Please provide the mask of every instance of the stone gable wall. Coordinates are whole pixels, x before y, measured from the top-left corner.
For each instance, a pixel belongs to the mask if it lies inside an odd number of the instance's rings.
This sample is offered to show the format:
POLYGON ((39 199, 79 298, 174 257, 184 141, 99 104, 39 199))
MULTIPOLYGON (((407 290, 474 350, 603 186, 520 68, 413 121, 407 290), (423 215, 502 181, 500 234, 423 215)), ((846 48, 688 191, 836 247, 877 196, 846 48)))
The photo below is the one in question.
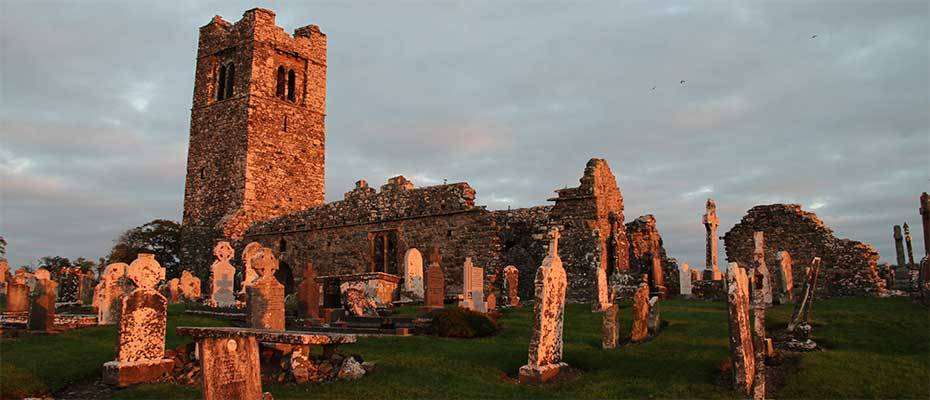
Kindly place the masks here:
POLYGON ((630 272, 637 275, 651 272, 652 266, 652 254, 658 254, 661 261, 665 285, 669 295, 678 295, 680 291, 679 276, 677 260, 668 257, 664 248, 663 240, 657 228, 656 220, 653 215, 649 214, 637 218, 626 225, 626 231, 629 243, 629 258, 630 272))
POLYGON ((728 261, 750 266, 754 246, 753 231, 764 231, 766 265, 777 265, 776 254, 784 249, 792 256, 792 270, 796 291, 803 287, 805 269, 814 257, 821 257, 822 265, 817 290, 818 296, 869 295, 879 295, 885 293, 885 284, 877 274, 878 252, 870 245, 848 239, 838 239, 816 214, 804 211, 796 204, 773 204, 755 206, 723 237, 728 261))

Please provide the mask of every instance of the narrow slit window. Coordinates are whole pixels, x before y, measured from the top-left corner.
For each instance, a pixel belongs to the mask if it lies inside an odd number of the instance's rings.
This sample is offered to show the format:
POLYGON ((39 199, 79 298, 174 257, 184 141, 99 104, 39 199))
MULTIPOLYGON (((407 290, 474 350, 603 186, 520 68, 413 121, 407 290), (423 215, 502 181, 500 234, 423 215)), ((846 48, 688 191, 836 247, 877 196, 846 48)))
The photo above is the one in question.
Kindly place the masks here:
POLYGON ((233 96, 234 92, 234 88, 235 70, 234 64, 229 64, 226 72, 227 78, 226 83, 225 98, 229 98, 233 96))
POLYGON ((294 70, 290 70, 288 73, 287 99, 292 102, 295 101, 296 95, 295 93, 296 75, 294 70))
POLYGON ((287 132, 288 124, 288 116, 286 115, 284 115, 283 122, 283 131, 286 132, 287 132))
POLYGON ((284 99, 285 95, 285 70, 283 66, 279 66, 277 70, 276 79, 276 97, 284 99))
POLYGON ((217 85, 217 100, 222 100, 226 97, 224 95, 225 93, 226 71, 226 66, 224 65, 220 67, 217 85))

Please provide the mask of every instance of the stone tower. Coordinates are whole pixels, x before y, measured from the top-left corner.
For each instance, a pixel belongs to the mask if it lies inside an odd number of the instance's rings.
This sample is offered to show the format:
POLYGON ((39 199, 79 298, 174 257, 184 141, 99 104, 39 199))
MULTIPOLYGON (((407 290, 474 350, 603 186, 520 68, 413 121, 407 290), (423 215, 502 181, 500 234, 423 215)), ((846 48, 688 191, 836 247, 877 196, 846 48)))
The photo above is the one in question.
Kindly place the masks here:
POLYGON ((255 8, 245 12, 241 20, 233 24, 217 16, 200 29, 194 85, 183 216, 181 256, 183 268, 191 269, 205 279, 211 259, 211 250, 218 240, 237 242, 252 223, 320 205, 324 200, 324 165, 327 38, 315 24, 299 28, 291 35, 275 24, 275 13, 267 9, 255 8))

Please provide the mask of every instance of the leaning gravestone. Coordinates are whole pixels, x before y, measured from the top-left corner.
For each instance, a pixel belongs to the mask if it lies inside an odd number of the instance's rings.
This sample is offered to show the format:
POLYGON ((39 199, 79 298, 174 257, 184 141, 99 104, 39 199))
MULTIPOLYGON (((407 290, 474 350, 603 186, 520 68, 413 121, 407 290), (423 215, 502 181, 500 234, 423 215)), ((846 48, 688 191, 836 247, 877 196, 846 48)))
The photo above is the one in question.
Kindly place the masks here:
POLYGON ((211 267, 211 288, 212 292, 211 299, 211 304, 220 307, 230 307, 236 304, 235 296, 233 291, 234 285, 235 268, 228 262, 234 255, 234 251, 229 243, 225 241, 220 241, 214 248, 214 253, 216 260, 211 267))
POLYGON ((729 342, 730 355, 733 366, 734 387, 744 395, 749 395, 751 392, 755 369, 752 335, 750 330, 749 313, 749 281, 745 270, 736 263, 730 263, 727 272, 728 310, 729 342))
POLYGON ((679 270, 679 275, 680 295, 687 297, 692 295, 692 291, 691 272, 688 263, 683 263, 679 270))
POLYGON ((441 265, 441 258, 438 247, 434 245, 431 249, 430 257, 430 261, 427 272, 427 283, 425 305, 426 308, 443 308, 444 298, 445 294, 444 291, 445 287, 444 274, 441 265))
POLYGON ((33 275, 24 268, 19 268, 7 288, 7 301, 6 312, 11 313, 15 313, 28 312, 30 303, 29 296, 30 289, 29 285, 29 281, 35 281, 33 275))
POLYGON ((54 328, 55 318, 55 304, 57 297, 57 292, 58 284, 51 280, 49 271, 43 268, 40 268, 35 272, 36 284, 30 293, 30 301, 28 319, 28 329, 31 331, 40 331, 45 332, 50 331, 54 328))
POLYGON ((315 320, 319 318, 320 298, 320 288, 316 281, 316 273, 312 261, 308 261, 305 267, 302 280, 298 287, 298 314, 300 318, 315 320))
POLYGON ((123 263, 114 263, 107 266, 95 291, 95 303, 97 307, 98 321, 99 325, 115 324, 119 322, 119 313, 121 305, 121 298, 125 291, 125 285, 123 280, 130 265, 123 263))
POLYGON ((821 264, 821 259, 818 257, 814 257, 806 272, 806 276, 801 296, 800 301, 796 303, 790 320, 787 328, 788 332, 794 332, 798 326, 803 325, 809 326, 809 313, 813 303, 817 279, 821 264))
POLYGON ((278 262, 271 249, 263 248, 251 258, 251 265, 261 277, 246 289, 247 297, 247 314, 249 327, 263 329, 284 330, 285 326, 284 303, 284 286, 276 280, 274 275, 279 266, 278 262))
POLYGON ((775 273, 776 281, 775 285, 776 289, 775 294, 775 300, 777 304, 787 304, 793 301, 793 289, 792 260, 790 254, 786 251, 780 251, 777 255, 779 266, 775 267, 775 273))
POLYGON ((165 269, 160 266, 152 254, 140 254, 129 266, 127 275, 137 288, 122 298, 119 322, 117 359, 104 364, 103 378, 105 382, 122 387, 139 383, 155 381, 163 375, 170 372, 174 366, 174 359, 165 358, 166 313, 167 301, 155 288, 165 276, 165 269))
POLYGON ((189 271, 185 270, 182 274, 178 284, 179 293, 182 300, 187 301, 195 302, 200 299, 202 294, 201 289, 201 281, 189 271))
POLYGON ((419 250, 415 248, 409 248, 404 256, 404 291, 415 300, 422 300, 424 295, 423 274, 423 263, 422 256, 419 250))
POLYGON ((562 361, 563 351, 563 323, 566 289, 567 283, 565 271, 558 253, 558 242, 560 234, 556 228, 549 233, 550 241, 548 254, 537 271, 535 281, 534 327, 529 347, 528 364, 521 367, 519 371, 519 383, 544 382, 553 378, 564 368, 568 365, 562 361))
POLYGON ((509 265, 503 269, 504 275, 504 285, 507 298, 507 305, 513 307, 517 307, 520 305, 519 290, 519 271, 514 265, 509 265))
POLYGON ((640 342, 648 337, 649 298, 649 291, 648 276, 643 274, 642 282, 635 292, 633 298, 633 318, 631 334, 631 342, 640 342))

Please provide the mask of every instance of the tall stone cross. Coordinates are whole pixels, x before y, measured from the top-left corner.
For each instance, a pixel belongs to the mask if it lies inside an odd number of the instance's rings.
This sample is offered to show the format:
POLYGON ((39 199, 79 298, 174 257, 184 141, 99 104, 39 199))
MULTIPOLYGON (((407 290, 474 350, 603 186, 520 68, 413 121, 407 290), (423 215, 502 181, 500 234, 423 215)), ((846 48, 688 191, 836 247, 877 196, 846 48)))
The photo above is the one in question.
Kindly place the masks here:
POLYGON ((899 269, 905 269, 905 259, 903 241, 903 237, 900 225, 894 225, 893 230, 893 236, 895 243, 896 256, 897 264, 899 269))
POLYGON ((528 363, 519 369, 519 383, 544 382, 556 376, 567 364, 562 361, 563 351, 563 317, 567 284, 565 271, 557 251, 558 240, 560 236, 556 228, 549 233, 550 241, 549 253, 537 271, 535 281, 534 327, 529 346, 528 363))
POLYGON ((719 219, 716 213, 716 202, 712 199, 708 199, 706 205, 706 214, 703 215, 703 223, 706 229, 706 261, 705 265, 708 270, 712 271, 711 279, 716 280, 721 279, 718 267, 717 242, 716 234, 719 223, 719 219))
POLYGON ((903 225, 904 236, 908 260, 908 267, 912 269, 916 268, 914 260, 913 250, 912 245, 912 240, 908 224, 905 222, 903 225))
POLYGON ((930 256, 930 194, 924 191, 920 197, 920 207, 919 211, 921 215, 922 221, 925 256, 930 256))

